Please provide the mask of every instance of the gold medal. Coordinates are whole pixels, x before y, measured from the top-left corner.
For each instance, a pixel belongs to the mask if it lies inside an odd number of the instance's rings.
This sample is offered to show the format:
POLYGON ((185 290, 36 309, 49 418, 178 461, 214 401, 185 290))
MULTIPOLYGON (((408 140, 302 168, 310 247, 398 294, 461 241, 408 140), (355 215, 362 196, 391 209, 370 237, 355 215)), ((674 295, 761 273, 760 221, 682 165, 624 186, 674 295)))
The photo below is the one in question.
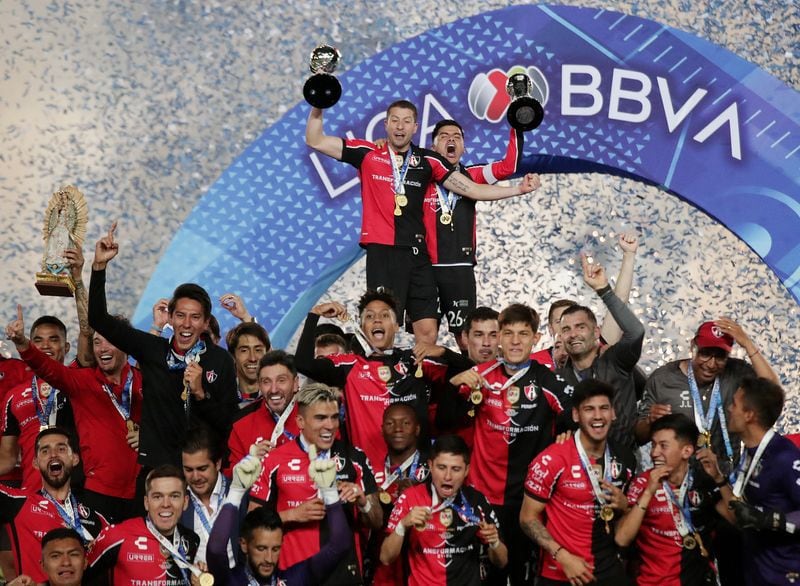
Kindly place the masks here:
POLYGON ((379 494, 379 499, 381 503, 388 505, 392 503, 392 499, 390 494, 386 491, 381 491, 379 494))
POLYGON ((202 572, 199 576, 199 582, 200 586, 214 586, 214 579, 213 575, 207 572, 202 572))
POLYGON ((483 399, 483 393, 478 389, 474 389, 470 394, 469 398, 471 403, 475 405, 481 404, 483 399))
POLYGON ((474 418, 476 413, 474 408, 472 409, 470 409, 467 414, 469 418, 474 418))
POLYGON ((127 418, 126 423, 127 430, 129 433, 135 431, 136 427, 135 423, 131 420, 127 418))
POLYGON ((45 398, 49 397, 52 391, 52 387, 49 384, 45 383, 41 383, 40 386, 39 391, 41 396, 45 398))
POLYGON ((706 431, 699 434, 697 442, 697 448, 705 448, 710 446, 711 435, 709 431, 706 431))
POLYGON ((613 520, 614 516, 614 510, 608 505, 603 505, 600 510, 600 514, 599 515, 602 520, 606 522, 613 520))
POLYGON ((404 207, 408 205, 408 199, 406 195, 401 193, 396 193, 395 196, 396 205, 400 207, 404 207))
POLYGON ((395 203, 394 214, 396 216, 401 216, 402 214, 402 210, 400 206, 398 204, 397 199, 395 199, 395 203))
POLYGON ((423 368, 422 366, 422 362, 419 362, 417 366, 415 373, 415 378, 423 378, 424 374, 423 368))
POLYGON ((697 541, 693 535, 688 534, 683 537, 682 543, 685 549, 691 550, 697 548, 697 541))
POLYGON ((451 214, 447 212, 443 212, 440 216, 440 223, 444 225, 448 225, 451 224, 452 220, 452 216, 451 214))
POLYGON ((188 398, 188 394, 186 390, 184 390, 181 394, 180 399, 181 397, 181 401, 185 402, 188 398))

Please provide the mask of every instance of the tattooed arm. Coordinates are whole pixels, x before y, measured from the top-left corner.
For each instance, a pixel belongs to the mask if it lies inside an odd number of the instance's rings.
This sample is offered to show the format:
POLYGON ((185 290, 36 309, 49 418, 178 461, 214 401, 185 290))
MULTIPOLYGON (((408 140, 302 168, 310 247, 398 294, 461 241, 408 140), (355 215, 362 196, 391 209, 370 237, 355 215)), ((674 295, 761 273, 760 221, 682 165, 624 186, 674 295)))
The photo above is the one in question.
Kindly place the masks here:
POLYGON ((521 183, 517 185, 507 186, 480 184, 473 182, 470 178, 459 172, 453 172, 442 183, 443 187, 456 193, 471 199, 487 201, 503 199, 520 195, 533 191, 539 188, 541 184, 538 175, 530 173, 525 175, 521 183))

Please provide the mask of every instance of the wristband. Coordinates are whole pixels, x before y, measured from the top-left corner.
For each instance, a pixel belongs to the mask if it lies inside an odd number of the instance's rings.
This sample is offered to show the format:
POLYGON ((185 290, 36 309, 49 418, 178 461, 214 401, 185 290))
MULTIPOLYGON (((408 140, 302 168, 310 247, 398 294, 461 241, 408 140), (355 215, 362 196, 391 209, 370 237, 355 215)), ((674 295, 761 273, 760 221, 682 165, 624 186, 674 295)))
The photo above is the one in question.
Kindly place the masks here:
POLYGON ((600 289, 596 291, 596 293, 599 297, 603 297, 604 295, 612 290, 611 284, 607 284, 607 285, 600 289))
POLYGON ((394 531, 398 536, 404 537, 406 532, 406 529, 402 522, 399 522, 396 527, 394 531))
POLYGON ((748 353, 746 357, 751 358, 756 355, 760 353, 760 351, 761 350, 757 349, 752 352, 753 353, 748 353))
POLYGON ((640 509, 645 512, 647 512, 648 508, 649 507, 644 506, 638 501, 636 501, 636 506, 640 509))
POLYGON ((358 505, 358 509, 363 513, 366 514, 370 511, 372 507, 372 503, 370 499, 368 498, 367 497, 366 503, 367 504, 362 507, 361 505, 358 505))
POLYGON ((493 550, 496 550, 500 545, 500 541, 499 539, 493 542, 494 543, 489 544, 489 548, 493 550))
POLYGON ((551 555, 554 560, 558 559, 557 558, 558 553, 564 548, 563 546, 559 546, 551 555))

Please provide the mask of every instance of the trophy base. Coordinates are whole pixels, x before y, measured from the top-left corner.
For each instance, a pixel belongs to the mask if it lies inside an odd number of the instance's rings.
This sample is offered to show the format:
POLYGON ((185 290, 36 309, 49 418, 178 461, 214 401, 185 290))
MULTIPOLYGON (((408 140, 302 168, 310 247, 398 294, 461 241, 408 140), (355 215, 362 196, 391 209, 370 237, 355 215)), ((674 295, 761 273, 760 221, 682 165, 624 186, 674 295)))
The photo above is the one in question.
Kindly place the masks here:
POLYGON ((341 96, 342 92, 342 88, 340 83, 337 78, 332 75, 324 73, 318 73, 311 76, 304 85, 303 90, 303 94, 306 101, 314 107, 321 109, 326 109, 331 107, 337 103, 341 96))
POLYGON ((514 128, 521 131, 528 131, 537 128, 543 120, 544 114, 543 108, 539 102, 533 98, 529 97, 523 97, 513 101, 509 107, 507 113, 507 119, 510 125, 514 128))
POLYGON ((74 297, 75 285, 70 275, 56 275, 46 272, 36 273, 36 280, 35 285, 40 295, 48 296, 74 297))

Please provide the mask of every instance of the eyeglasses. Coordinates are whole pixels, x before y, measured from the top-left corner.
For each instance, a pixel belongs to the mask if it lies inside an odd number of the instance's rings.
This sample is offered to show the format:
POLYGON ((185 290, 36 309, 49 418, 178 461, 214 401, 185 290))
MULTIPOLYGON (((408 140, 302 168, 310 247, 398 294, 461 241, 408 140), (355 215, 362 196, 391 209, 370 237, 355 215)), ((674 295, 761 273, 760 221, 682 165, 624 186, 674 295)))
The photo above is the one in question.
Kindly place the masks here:
POLYGON ((724 366, 728 358, 728 354, 721 350, 715 349, 708 349, 705 348, 697 350, 697 358, 700 362, 705 363, 713 359, 718 366, 724 366))

